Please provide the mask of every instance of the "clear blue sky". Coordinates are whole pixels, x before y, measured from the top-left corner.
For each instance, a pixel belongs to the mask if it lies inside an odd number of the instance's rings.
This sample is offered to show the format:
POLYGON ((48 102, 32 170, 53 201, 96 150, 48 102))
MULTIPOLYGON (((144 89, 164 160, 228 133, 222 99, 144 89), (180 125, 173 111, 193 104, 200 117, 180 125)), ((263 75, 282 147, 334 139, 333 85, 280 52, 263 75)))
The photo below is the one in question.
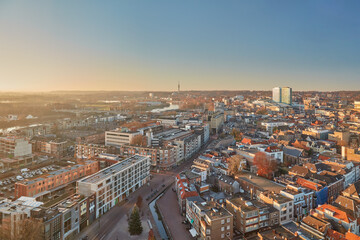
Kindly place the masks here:
POLYGON ((72 0, 50 1, 0 1, 0 75, 1 91, 94 90, 176 90, 178 80, 184 90, 250 89, 259 90, 269 90, 274 86, 292 86, 294 90, 360 90, 360 1, 306 0, 282 0, 214 1, 204 0, 160 1, 156 0, 102 1, 76 1, 72 0))

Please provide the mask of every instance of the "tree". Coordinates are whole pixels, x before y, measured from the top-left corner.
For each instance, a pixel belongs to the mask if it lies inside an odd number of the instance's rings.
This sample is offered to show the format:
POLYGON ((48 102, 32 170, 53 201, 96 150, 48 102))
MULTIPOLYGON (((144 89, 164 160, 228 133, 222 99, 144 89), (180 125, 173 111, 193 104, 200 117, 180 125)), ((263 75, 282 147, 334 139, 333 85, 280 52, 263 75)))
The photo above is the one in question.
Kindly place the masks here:
POLYGON ((254 161, 255 166, 256 164, 257 170, 257 174, 260 176, 270 179, 272 178, 277 168, 277 161, 274 159, 272 159, 269 157, 263 152, 259 152, 255 154, 254 161))
POLYGON ((230 175, 234 175, 238 173, 240 169, 240 162, 243 158, 239 155, 235 155, 233 156, 228 159, 228 168, 230 175))
POLYGON ((139 213, 138 207, 134 206, 134 207, 130 216, 130 218, 128 224, 128 228, 130 235, 139 235, 142 233, 143 229, 139 213))
POLYGON ((238 130, 234 128, 234 130, 233 128, 231 134, 237 142, 240 142, 242 139, 242 133, 238 130))
POLYGON ((267 115, 268 113, 268 112, 265 107, 263 107, 259 109, 256 111, 256 114, 261 115, 267 115))
POLYGON ((279 128, 278 127, 274 127, 273 130, 273 134, 278 133, 279 132, 279 128))
POLYGON ((0 224, 0 239, 5 240, 19 239, 20 240, 40 240, 44 238, 43 225, 41 221, 36 219, 30 218, 27 219, 25 219, 17 221, 15 223, 16 228, 11 229, 11 225, 9 220, 3 218, 3 222, 1 226, 0 224))
POLYGON ((142 135, 137 135, 133 137, 130 143, 132 145, 140 146, 144 147, 147 146, 147 137, 142 135))
POLYGON ((140 210, 142 205, 142 200, 143 200, 141 196, 139 195, 137 199, 136 205, 140 210))

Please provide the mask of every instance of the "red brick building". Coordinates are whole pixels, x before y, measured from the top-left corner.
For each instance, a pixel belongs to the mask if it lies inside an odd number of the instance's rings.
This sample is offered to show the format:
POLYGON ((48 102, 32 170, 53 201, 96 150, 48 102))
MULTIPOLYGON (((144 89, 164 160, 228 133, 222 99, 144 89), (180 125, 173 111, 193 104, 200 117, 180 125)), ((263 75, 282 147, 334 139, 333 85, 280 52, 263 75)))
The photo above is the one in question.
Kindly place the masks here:
POLYGON ((46 174, 34 179, 29 180, 25 180, 20 182, 15 183, 15 197, 18 198, 22 196, 26 196, 31 197, 38 196, 42 193, 46 191, 50 191, 60 186, 65 185, 76 180, 85 176, 90 175, 99 171, 99 163, 96 161, 85 161, 83 164, 79 164, 52 172, 46 174))

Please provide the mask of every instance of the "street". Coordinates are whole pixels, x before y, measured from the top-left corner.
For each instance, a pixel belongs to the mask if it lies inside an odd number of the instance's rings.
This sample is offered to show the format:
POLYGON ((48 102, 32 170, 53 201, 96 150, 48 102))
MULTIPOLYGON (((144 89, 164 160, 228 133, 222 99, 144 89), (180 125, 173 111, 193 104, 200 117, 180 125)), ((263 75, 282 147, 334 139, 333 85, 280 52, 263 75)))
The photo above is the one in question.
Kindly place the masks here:
POLYGON ((155 223, 151 215, 148 205, 156 196, 152 196, 154 197, 148 201, 144 200, 151 194, 151 190, 155 191, 157 189, 159 194, 167 187, 171 185, 175 181, 174 177, 180 172, 190 168, 193 162, 193 160, 197 158, 206 148, 210 144, 211 140, 201 149, 200 148, 199 154, 195 154, 192 158, 184 162, 172 170, 168 171, 165 173, 151 173, 153 177, 150 181, 150 185, 145 185, 140 188, 131 194, 128 201, 114 207, 98 219, 97 222, 89 226, 77 236, 79 240, 87 236, 89 240, 98 240, 117 239, 115 238, 124 239, 123 236, 116 236, 117 229, 125 227, 121 225, 121 220, 130 210, 136 203, 138 196, 142 196, 143 202, 141 211, 143 212, 143 218, 146 218, 151 222, 156 239, 161 239, 158 234, 155 223), (164 183, 165 187, 161 187, 164 183))

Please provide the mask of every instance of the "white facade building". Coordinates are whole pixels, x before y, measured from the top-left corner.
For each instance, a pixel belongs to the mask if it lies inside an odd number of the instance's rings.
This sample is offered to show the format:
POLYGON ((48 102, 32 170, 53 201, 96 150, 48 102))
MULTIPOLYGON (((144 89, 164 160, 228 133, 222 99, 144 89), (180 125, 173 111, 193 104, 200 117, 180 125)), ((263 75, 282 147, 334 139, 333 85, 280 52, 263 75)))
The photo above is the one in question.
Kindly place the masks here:
POLYGON ((137 189, 145 184, 149 181, 150 173, 150 157, 135 155, 89 176, 82 179, 77 182, 78 193, 82 195, 88 196, 96 193, 96 218, 97 218, 105 213, 113 207, 119 202, 123 200, 137 189))
POLYGON ((137 132, 123 131, 119 130, 121 129, 116 129, 114 130, 105 132, 105 145, 110 146, 119 146, 125 144, 130 144, 132 140, 136 135, 140 135, 140 132, 136 131, 137 132))
POLYGON ((26 139, 19 137, 1 137, 0 140, 0 153, 4 154, 5 155, 11 155, 11 157, 18 157, 27 156, 32 154, 32 145, 26 139))

